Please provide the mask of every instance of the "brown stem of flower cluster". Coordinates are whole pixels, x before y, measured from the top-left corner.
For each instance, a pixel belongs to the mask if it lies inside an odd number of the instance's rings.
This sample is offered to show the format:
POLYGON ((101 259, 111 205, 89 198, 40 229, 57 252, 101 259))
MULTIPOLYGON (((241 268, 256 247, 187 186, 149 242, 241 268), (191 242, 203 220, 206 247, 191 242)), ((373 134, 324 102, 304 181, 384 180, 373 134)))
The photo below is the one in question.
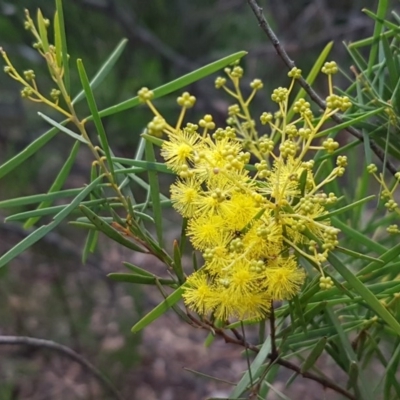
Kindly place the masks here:
POLYGON ((0 335, 0 345, 20 345, 42 349, 48 349, 59 353, 67 357, 81 365, 85 369, 98 380, 98 381, 107 391, 111 397, 117 400, 124 400, 123 398, 104 374, 83 357, 70 348, 53 341, 23 336, 6 336, 0 335))
MULTIPOLYGON (((281 44, 278 38, 267 21, 263 13, 263 9, 258 4, 256 0, 247 0, 248 3, 258 21, 259 25, 269 38, 276 51, 279 56, 290 70, 294 67, 296 67, 295 63, 289 56, 281 44)), ((385 158, 385 153, 372 139, 370 142, 370 148, 394 176, 397 171, 396 167, 391 162, 385 158)), ((324 110, 326 109, 326 105, 324 101, 311 87, 302 76, 298 80, 299 83, 315 103, 324 110)), ((364 143, 364 137, 360 131, 352 127, 347 127, 346 130, 360 141, 364 143)), ((331 117, 333 121, 339 124, 343 122, 343 118, 339 114, 335 114, 331 117)))
MULTIPOLYGON (((302 372, 300 367, 289 361, 281 358, 277 349, 275 339, 275 321, 273 316, 273 320, 270 319, 271 329, 271 344, 272 352, 267 357, 271 362, 282 366, 293 371, 304 378, 312 380, 321 384, 324 388, 328 388, 341 394, 351 400, 356 400, 355 396, 343 388, 333 382, 311 372, 306 371, 302 372)), ((230 336, 225 329, 217 327, 210 321, 204 320, 200 320, 196 318, 188 312, 187 315, 193 323, 192 325, 209 331, 213 334, 222 337, 226 343, 229 343, 241 346, 254 352, 254 353, 258 353, 260 349, 257 346, 246 341, 238 331, 234 329, 231 330, 235 337, 230 336)), ((272 308, 270 316, 274 314, 272 308)))

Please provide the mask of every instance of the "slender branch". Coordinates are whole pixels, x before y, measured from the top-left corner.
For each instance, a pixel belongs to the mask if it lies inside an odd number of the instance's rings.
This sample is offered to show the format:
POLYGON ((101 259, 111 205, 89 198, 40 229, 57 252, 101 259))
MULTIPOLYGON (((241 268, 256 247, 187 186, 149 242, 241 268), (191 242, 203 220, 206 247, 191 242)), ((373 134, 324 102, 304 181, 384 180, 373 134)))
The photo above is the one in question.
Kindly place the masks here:
MULTIPOLYGON (((272 353, 268 354, 268 359, 275 363, 291 370, 304 378, 312 380, 321 384, 325 388, 331 389, 351 400, 357 400, 355 396, 335 383, 311 372, 302 372, 300 367, 289 361, 281 358, 277 352, 274 356, 272 353)), ((240 333, 236 330, 233 332, 235 337, 230 336, 223 328, 216 327, 209 321, 202 321, 196 318, 188 312, 187 314, 193 323, 193 325, 209 331, 223 338, 225 342, 241 346, 257 353, 261 350, 257 346, 246 341, 240 333)))
POLYGON ((271 353, 272 357, 277 358, 278 354, 278 352, 276 344, 276 333, 275 320, 274 305, 272 300, 271 303, 271 309, 269 317, 270 325, 271 348, 271 353))
POLYGON ((124 400, 123 398, 105 375, 92 364, 83 357, 70 348, 53 341, 23 336, 6 336, 0 335, 0 345, 18 345, 47 349, 60 353, 81 365, 85 369, 97 379, 99 383, 103 386, 114 399, 120 400, 124 400))
MULTIPOLYGON (((258 21, 260 26, 272 43, 277 53, 286 65, 289 70, 296 66, 294 61, 289 56, 281 44, 278 38, 267 21, 263 13, 262 9, 258 4, 256 0, 247 0, 248 3, 258 21)), ((310 86, 302 76, 298 80, 299 83, 315 103, 324 110, 326 109, 326 105, 324 101, 310 86)), ((397 172, 396 168, 390 161, 385 158, 385 152, 371 139, 370 144, 371 149, 393 175, 397 172)), ((361 132, 352 127, 347 127, 346 130, 360 141, 364 143, 364 138, 361 132)), ((332 120, 339 124, 343 122, 343 118, 337 114, 332 115, 332 120)))

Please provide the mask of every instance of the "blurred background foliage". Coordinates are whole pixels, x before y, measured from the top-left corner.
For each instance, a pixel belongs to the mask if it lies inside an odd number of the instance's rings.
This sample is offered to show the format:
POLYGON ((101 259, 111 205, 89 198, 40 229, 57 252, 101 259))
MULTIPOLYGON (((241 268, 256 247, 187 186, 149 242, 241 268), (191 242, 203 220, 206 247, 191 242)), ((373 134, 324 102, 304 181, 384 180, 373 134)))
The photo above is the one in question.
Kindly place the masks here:
MULTIPOLYGON (((63 2, 72 68, 77 58, 82 58, 90 77, 124 36, 130 40, 123 55, 107 79, 95 92, 99 108, 104 108, 131 97, 143 86, 156 87, 219 58, 241 50, 250 52, 243 61, 247 79, 260 78, 265 82, 264 99, 260 95, 257 100, 259 109, 268 109, 271 89, 287 83, 286 69, 258 25, 245 0, 72 0, 63 2)), ((12 268, 0 271, 0 334, 27 335, 52 339, 66 344, 81 352, 109 374, 114 382, 128 398, 152 398, 150 391, 143 397, 141 389, 145 359, 155 353, 139 351, 140 339, 128 332, 132 322, 148 308, 151 298, 131 286, 112 283, 105 278, 106 273, 119 269, 121 260, 130 260, 133 256, 101 240, 98 253, 90 258, 85 266, 81 266, 80 253, 84 236, 74 228, 63 226, 13 263, 12 268)), ((266 15, 289 54, 306 75, 326 43, 334 40, 335 45, 329 59, 334 59, 346 73, 352 63, 341 41, 351 42, 372 35, 373 21, 361 12, 362 8, 376 9, 377 0, 334 1, 320 0, 270 0, 261 2, 266 15)), ((32 399, 44 390, 52 391, 58 378, 61 396, 39 397, 71 399, 101 398, 102 393, 88 377, 71 369, 69 362, 51 356, 0 348, 0 399, 32 399), (67 378, 64 374, 77 383, 73 389, 67 385, 67 378)), ((0 0, 0 45, 4 47, 18 69, 34 69, 44 93, 52 88, 43 62, 33 50, 31 36, 23 28, 24 8, 28 7, 33 17, 38 7, 51 20, 55 6, 50 0, 10 1, 0 0)), ((4 74, 0 74, 0 161, 5 162, 48 128, 36 113, 42 107, 20 99, 20 88, 4 74)), ((45 192, 70 150, 70 140, 59 137, 1 182, 0 199, 45 192)), ((144 106, 103 119, 111 146, 117 155, 128 157, 134 155, 137 139, 152 115, 144 106)), ((219 124, 224 122, 228 103, 224 94, 214 90, 214 76, 192 85, 188 90, 198 98, 197 106, 190 116, 193 120, 207 113, 212 113, 219 124)), ((168 389, 158 376, 158 388, 153 389, 154 398, 174 398, 199 399, 201 390, 194 391, 194 382, 173 382, 172 397, 162 397, 168 389)), ((2 254, 25 235, 18 225, 0 224, 0 249, 2 254)), ((91 156, 83 151, 68 183, 72 187, 85 184, 91 163, 91 156)), ((175 96, 168 96, 156 102, 165 117, 173 119, 177 112, 175 96)), ((79 90, 78 73, 72 73, 72 94, 79 90)), ((84 116, 89 111, 80 103, 78 111, 84 116)), ((336 84, 345 88, 348 83, 337 78, 336 84)), ((389 10, 398 6, 398 1, 391 0, 389 10)), ((324 96, 325 86, 315 88, 324 96)), ((146 368, 150 376, 158 368, 146 368)), ((147 375, 150 387, 155 382, 147 375)))

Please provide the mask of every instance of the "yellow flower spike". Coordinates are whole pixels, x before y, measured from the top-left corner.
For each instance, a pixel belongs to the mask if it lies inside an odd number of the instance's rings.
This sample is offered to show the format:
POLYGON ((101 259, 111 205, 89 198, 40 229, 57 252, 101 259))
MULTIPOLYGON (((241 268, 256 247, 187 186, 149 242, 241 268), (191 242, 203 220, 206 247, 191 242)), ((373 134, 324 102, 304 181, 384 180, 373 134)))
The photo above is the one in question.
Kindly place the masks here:
POLYGON ((280 256, 267 266, 264 273, 269 295, 274 299, 279 300, 289 300, 295 296, 299 291, 305 280, 305 273, 303 269, 299 268, 294 257, 284 257, 280 256))
POLYGON ((225 221, 220 215, 200 214, 202 215, 197 215, 189 221, 187 232, 188 235, 191 239, 192 245, 197 249, 202 250, 219 246, 223 243, 227 246, 234 236, 234 231, 230 232, 225 229, 225 221))
MULTIPOLYGON (((211 276, 215 277, 225 273, 224 271, 226 271, 232 263, 232 254, 228 251, 227 246, 227 242, 221 242, 218 246, 204 250, 203 256, 206 261, 204 268, 211 276)), ((229 238, 227 234, 227 241, 229 238)))
POLYGON ((197 207, 197 202, 199 198, 201 189, 201 184, 196 178, 192 177, 184 181, 179 181, 173 184, 170 189, 171 196, 171 200, 173 203, 173 207, 183 216, 187 218, 193 217, 196 211, 197 207))
POLYGON ((188 284, 185 288, 182 296, 186 305, 193 310, 201 315, 205 315, 212 311, 212 307, 210 307, 210 303, 215 296, 214 291, 209 282, 209 278, 202 270, 189 276, 186 282, 188 284))
POLYGON ((193 161, 197 151, 201 148, 199 145, 200 136, 184 130, 170 135, 170 139, 168 141, 164 141, 161 150, 161 156, 166 160, 166 165, 174 171, 179 172, 183 166, 188 166, 193 161))

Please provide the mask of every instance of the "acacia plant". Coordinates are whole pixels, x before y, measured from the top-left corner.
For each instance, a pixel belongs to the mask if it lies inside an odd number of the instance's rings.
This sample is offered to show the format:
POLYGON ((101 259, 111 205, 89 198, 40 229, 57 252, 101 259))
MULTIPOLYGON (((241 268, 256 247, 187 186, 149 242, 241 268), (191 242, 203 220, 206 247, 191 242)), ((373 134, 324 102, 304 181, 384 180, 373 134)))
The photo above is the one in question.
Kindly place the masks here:
POLYGON ((307 76, 289 59, 255 1, 248 2, 260 24, 288 67, 287 87, 277 87, 266 102, 261 79, 253 79, 247 88, 243 85, 244 68, 240 66, 244 51, 226 57, 156 89, 141 88, 136 96, 99 112, 93 91, 112 69, 125 45, 123 40, 92 79, 87 76, 82 59, 75 60, 83 91, 75 95, 70 92, 70 70, 73 64, 68 55, 61 1, 56 0, 57 10, 52 24, 38 10, 36 21, 26 12, 25 27, 35 37, 34 47, 47 65, 54 88, 48 96, 44 94, 33 70, 17 71, 5 51, 1 50, 7 74, 21 85, 21 96, 57 111, 63 119, 57 121, 43 113, 38 114, 53 127, 0 167, 1 178, 34 154, 59 133, 68 135, 73 143, 71 153, 47 193, 2 201, 0 207, 39 205, 33 210, 12 215, 7 220, 24 221, 26 227, 35 227, 34 231, 0 258, 0 266, 4 266, 79 209, 80 215, 70 223, 88 231, 83 257, 95 249, 99 232, 128 249, 154 256, 165 265, 165 274, 158 277, 140 266, 124 262, 129 271, 109 274, 109 279, 136 284, 151 284, 163 294, 165 300, 132 326, 132 333, 140 331, 166 312, 176 312, 183 322, 208 331, 206 342, 210 347, 215 337, 243 347, 248 361, 248 370, 234 387, 228 399, 249 398, 266 399, 271 390, 283 399, 288 398, 273 387, 279 368, 290 369, 294 374, 286 385, 293 385, 300 376, 317 382, 340 398, 373 400, 379 398, 387 400, 400 398, 397 369, 400 358, 399 283, 398 279, 400 247, 385 230, 396 235, 399 231, 394 221, 400 211, 394 195, 400 178, 394 165, 400 157, 393 140, 397 139, 399 86, 398 27, 385 19, 387 3, 380 0, 377 14, 368 12, 376 22, 374 36, 349 46, 349 52, 356 62, 348 90, 334 88, 334 75, 341 71, 335 61, 326 61, 332 44, 327 45, 307 76), (225 73, 215 79, 215 87, 226 92, 232 102, 227 111, 226 124, 218 127, 211 113, 198 120, 186 121, 186 111, 195 106, 196 98, 186 91, 177 95, 177 107, 180 111, 176 122, 169 121, 158 112, 156 100, 222 69, 225 73), (144 129, 134 158, 119 158, 109 146, 102 119, 142 103, 153 112, 154 117, 144 129), (90 175, 84 188, 62 189, 82 145, 89 148, 93 157, 90 175), (171 206, 181 215, 182 233, 173 243, 166 243, 163 210, 171 206), (318 366, 321 359, 329 359, 348 377, 339 383, 318 366), (310 88, 320 71, 325 78, 328 95, 323 99, 310 88), (159 179, 163 173, 176 176, 168 196, 161 193, 159 179), (90 116, 79 116, 75 105, 84 98, 90 110, 90 116), (251 343, 245 337, 250 326, 259 326, 258 341, 251 343), (188 238, 194 249, 191 265, 183 265, 182 258, 188 251, 188 238), (370 200, 380 196, 389 213, 386 217, 370 200), (356 138, 345 143, 335 138, 343 129, 356 138), (370 189, 371 173, 383 189, 377 193, 370 189), (369 59, 364 59, 357 50, 361 46, 370 46, 369 59), (255 102, 262 103, 265 111, 258 115, 253 112, 255 102), (86 129, 91 120, 98 134, 92 137, 86 129), (147 201, 140 202, 136 195, 139 187, 147 201), (44 215, 53 217, 47 225, 39 223, 44 215), (372 163, 375 156, 382 161, 380 168, 372 163), (371 371, 377 362, 380 366, 371 379, 371 371), (365 151, 365 161, 360 161, 362 144, 365 151), (52 205, 57 199, 64 199, 64 205, 52 205), (378 134, 382 128, 388 132, 385 138, 378 134), (51 28, 54 33, 54 43, 49 40, 51 28), (158 151, 164 161, 157 161, 158 151))

